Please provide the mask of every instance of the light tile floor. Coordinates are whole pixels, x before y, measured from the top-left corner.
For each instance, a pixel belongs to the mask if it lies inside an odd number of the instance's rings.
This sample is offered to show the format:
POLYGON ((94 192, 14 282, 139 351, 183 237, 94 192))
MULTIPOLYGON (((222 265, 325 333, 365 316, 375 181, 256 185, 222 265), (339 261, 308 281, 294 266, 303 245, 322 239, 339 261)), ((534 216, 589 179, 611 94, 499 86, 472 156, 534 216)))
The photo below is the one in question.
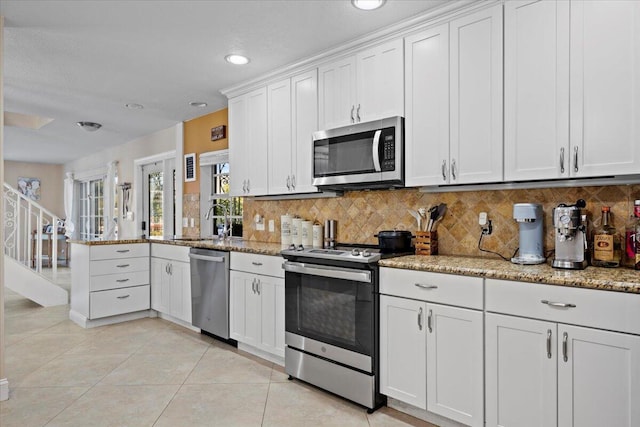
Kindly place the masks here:
POLYGON ((432 425, 385 407, 370 415, 361 407, 296 380, 290 382, 282 368, 203 335, 197 334, 161 319, 145 319, 92 329, 84 329, 68 321, 68 306, 43 308, 5 288, 6 370, 10 386, 10 400, 0 403, 0 427, 119 426, 189 427, 194 426, 413 426, 427 427, 432 425))

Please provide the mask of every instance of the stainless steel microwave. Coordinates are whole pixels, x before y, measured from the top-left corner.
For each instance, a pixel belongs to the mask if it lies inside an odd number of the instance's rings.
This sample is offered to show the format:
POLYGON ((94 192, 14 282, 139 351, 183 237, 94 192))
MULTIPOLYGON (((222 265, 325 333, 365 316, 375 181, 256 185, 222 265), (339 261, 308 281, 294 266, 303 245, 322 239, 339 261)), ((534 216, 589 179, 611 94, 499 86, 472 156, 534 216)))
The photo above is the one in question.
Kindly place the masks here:
POLYGON ((366 189, 400 187, 404 186, 404 118, 397 116, 313 133, 313 185, 324 189, 366 189))

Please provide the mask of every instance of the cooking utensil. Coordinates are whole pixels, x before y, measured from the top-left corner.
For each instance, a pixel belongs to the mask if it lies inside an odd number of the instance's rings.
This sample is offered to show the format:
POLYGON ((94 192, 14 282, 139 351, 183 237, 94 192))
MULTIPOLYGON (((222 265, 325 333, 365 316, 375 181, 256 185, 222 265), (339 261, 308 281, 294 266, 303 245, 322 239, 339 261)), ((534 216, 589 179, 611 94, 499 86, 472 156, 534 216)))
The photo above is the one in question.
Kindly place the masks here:
POLYGON ((386 230, 378 232, 379 233, 373 236, 378 238, 379 246, 380 250, 384 252, 403 252, 412 250, 411 241, 413 237, 414 237, 410 231, 402 230, 386 230))
POLYGON ((436 223, 440 221, 443 217, 445 214, 447 210, 447 205, 443 203, 440 203, 437 208, 437 215, 435 220, 432 225, 431 229, 428 231, 432 231, 436 226, 436 223))
POLYGON ((412 215, 417 221, 418 230, 421 230, 422 218, 423 218, 422 214, 421 214, 417 211, 412 210, 408 210, 408 213, 412 215))
POLYGON ((434 222, 437 217, 438 209, 438 205, 435 205, 430 208, 429 207, 428 214, 429 220, 427 225, 424 231, 432 231, 433 222, 434 222))

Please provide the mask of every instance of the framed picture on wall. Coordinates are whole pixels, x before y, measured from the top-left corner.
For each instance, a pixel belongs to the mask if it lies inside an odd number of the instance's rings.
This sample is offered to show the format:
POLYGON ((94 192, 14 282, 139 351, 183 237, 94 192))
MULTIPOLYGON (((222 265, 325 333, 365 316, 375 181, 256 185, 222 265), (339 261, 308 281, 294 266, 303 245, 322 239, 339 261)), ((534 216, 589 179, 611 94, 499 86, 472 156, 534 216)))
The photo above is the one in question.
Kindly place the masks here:
POLYGON ((18 177, 18 191, 25 196, 30 199, 35 201, 40 200, 41 196, 40 178, 34 178, 18 177))

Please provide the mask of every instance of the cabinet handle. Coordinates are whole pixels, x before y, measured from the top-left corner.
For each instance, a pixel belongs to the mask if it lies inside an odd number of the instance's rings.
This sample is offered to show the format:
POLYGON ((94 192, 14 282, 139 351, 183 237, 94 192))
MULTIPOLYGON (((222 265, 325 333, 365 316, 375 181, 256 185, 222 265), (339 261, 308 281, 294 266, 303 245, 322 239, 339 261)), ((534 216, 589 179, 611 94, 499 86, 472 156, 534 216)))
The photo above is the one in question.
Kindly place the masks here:
POLYGON ((446 172, 446 160, 443 160, 442 167, 442 175, 443 181, 446 181, 447 177, 446 172))
POLYGON ((252 291, 255 295, 256 291, 256 279, 254 278, 252 282, 252 291))
POLYGON ((565 172, 564 162, 565 160, 565 150, 566 149, 562 148, 560 150, 560 170, 563 175, 565 172))
POLYGON ((545 300, 541 300, 541 303, 551 306, 555 307, 566 308, 575 308, 576 306, 575 304, 569 303, 564 303, 551 301, 545 300))
POLYGON ((454 158, 451 163, 451 176, 454 181, 457 180, 456 167, 456 162, 454 158))
POLYGON ((296 184, 296 180, 295 175, 292 175, 292 181, 291 179, 292 186, 292 190, 294 190, 295 192, 296 184))
POLYGON ((243 180, 243 193, 246 193, 247 192, 246 181, 247 180, 243 180))
POLYGON ((115 281, 118 283, 123 283, 128 281, 131 279, 119 279, 115 281))
POLYGON ((125 299, 130 297, 130 296, 128 293, 127 295, 119 296, 117 296, 117 299, 125 299))
POLYGON ((247 179, 247 193, 250 193, 250 179, 247 179))
POLYGON ((169 275, 172 275, 173 273, 173 265, 171 264, 169 264, 169 275))
POLYGON ((165 273, 168 274, 169 274, 168 268, 168 264, 166 265, 165 266, 165 273))
POLYGON ((360 113, 359 115, 361 106, 359 103, 356 111, 356 114, 357 122, 360 122, 361 120, 360 113))
POLYGON ((550 360, 552 358, 551 347, 552 330, 550 329, 548 329, 547 334, 547 339, 546 346, 547 352, 547 356, 550 360))
POLYGON ((417 320, 419 328, 419 330, 422 330, 422 320, 423 310, 420 306, 418 313, 418 317, 417 320))
POLYGON ((290 176, 287 176, 286 185, 289 191, 291 190, 291 185, 290 176))
POLYGON ((124 249, 126 250, 116 250, 117 253, 127 253, 131 251, 128 249, 124 249))
POLYGON ((258 296, 259 295, 261 294, 261 283, 260 279, 257 279, 256 288, 258 296))
POLYGON ((252 262, 252 265, 257 266, 261 266, 264 264, 260 262, 254 262, 256 261, 252 262))
POLYGON ((416 283, 413 285, 422 289, 436 289, 439 287, 436 285, 428 285, 417 283, 416 283))
POLYGON ((432 325, 432 319, 433 315, 432 310, 429 310, 429 312, 427 322, 429 333, 431 333, 433 332, 432 325))
POLYGON ((355 123, 354 114, 355 107, 353 104, 351 110, 350 114, 351 122, 351 123, 355 123))
POLYGON ((568 334, 569 333, 565 332, 563 334, 563 345, 562 343, 563 351, 563 358, 564 362, 568 362, 568 334))
POLYGON ((119 268, 125 268, 130 266, 130 264, 121 264, 116 266, 119 268))
POLYGON ((578 157, 579 147, 577 146, 575 147, 574 148, 574 172, 576 172, 576 174, 579 170, 578 163, 578 157))

